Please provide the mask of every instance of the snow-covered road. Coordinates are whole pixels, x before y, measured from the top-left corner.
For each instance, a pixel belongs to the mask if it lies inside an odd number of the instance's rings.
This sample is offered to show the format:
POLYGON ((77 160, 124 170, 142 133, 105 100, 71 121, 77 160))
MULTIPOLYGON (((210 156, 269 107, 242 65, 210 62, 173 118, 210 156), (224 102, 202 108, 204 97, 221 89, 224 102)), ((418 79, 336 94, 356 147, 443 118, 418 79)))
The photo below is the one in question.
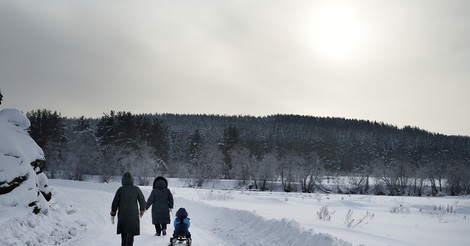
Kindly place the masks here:
MULTIPOLYGON (((317 245, 349 245, 349 244, 325 234, 314 234, 301 228, 296 222, 285 220, 269 220, 255 214, 246 211, 212 206, 199 202, 186 199, 175 194, 175 208, 184 207, 189 211, 191 222, 191 230, 194 246, 207 245, 229 246, 240 245, 260 246, 267 245, 290 245, 294 246, 317 245)), ((74 229, 76 238, 68 241, 65 245, 88 245, 93 246, 120 245, 120 236, 116 234, 116 225, 111 224, 109 213, 112 199, 117 186, 109 186, 103 185, 104 190, 97 190, 85 184, 75 183, 73 187, 61 186, 54 186, 56 206, 68 208, 65 214, 69 220, 78 225, 78 229, 74 229)), ((154 228, 151 222, 150 210, 141 218, 141 235, 136 237, 134 245, 168 245, 170 236, 155 236, 154 228)), ((150 187, 141 187, 146 198, 150 193, 150 187)), ((169 225, 169 235, 174 228, 169 225)))
MULTIPOLYGON (((172 179, 170 188, 175 198, 175 210, 184 206, 189 213, 194 246, 260 246, 269 245, 290 246, 371 245, 415 246, 421 245, 438 246, 443 245, 466 246, 470 240, 470 197, 399 197, 360 195, 341 195, 288 193, 280 192, 259 192, 184 188, 183 183, 172 179), (358 220, 369 213, 367 220, 355 227, 345 226, 347 212, 353 212, 351 219, 358 220), (317 217, 317 213, 326 206, 330 209, 331 220, 322 220, 317 217)), ((109 214, 112 198, 120 183, 108 183, 82 182, 63 180, 50 180, 53 196, 47 214, 32 215, 23 207, 0 206, 0 246, 45 246, 53 245, 80 246, 84 245, 99 246, 120 245, 120 236, 116 234, 116 225, 112 225, 109 214)), ((135 238, 135 245, 168 245, 170 236, 158 237, 154 235, 154 227, 151 223, 151 215, 149 210, 141 220, 141 235, 135 238)), ((146 197, 151 193, 151 186, 144 186, 140 188, 146 197)), ((174 228, 170 225, 168 230, 170 234, 174 228)))

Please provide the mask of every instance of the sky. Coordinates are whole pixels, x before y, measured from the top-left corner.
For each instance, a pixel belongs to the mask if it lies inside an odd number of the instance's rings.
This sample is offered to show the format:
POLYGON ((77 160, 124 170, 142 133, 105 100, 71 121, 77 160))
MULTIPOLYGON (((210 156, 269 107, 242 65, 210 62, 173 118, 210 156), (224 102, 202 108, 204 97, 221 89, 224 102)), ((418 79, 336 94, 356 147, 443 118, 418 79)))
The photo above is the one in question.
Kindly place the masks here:
POLYGON ((275 114, 293 114, 377 121, 398 126, 414 126, 435 133, 470 136, 470 12, 470 0, 435 0, 417 1, 411 0, 351 1, 319 0, 130 0, 51 0, 38 2, 30 0, 2 0, 0 4, 0 88, 4 97, 1 107, 17 108, 25 112, 37 109, 55 110, 67 117, 100 117, 111 110, 144 113, 210 114, 263 116, 275 114))

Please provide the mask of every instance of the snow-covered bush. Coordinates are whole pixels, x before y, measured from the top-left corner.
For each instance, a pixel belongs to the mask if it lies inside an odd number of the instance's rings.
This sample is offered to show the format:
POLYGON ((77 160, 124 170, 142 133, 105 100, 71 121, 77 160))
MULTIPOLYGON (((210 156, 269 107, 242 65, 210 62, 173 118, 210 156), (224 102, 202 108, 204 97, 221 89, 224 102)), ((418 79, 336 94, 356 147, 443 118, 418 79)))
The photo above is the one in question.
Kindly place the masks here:
POLYGON ((320 193, 316 192, 314 195, 314 197, 317 201, 319 204, 321 202, 322 196, 320 193))
POLYGON ((233 193, 229 191, 223 192, 225 191, 215 191, 211 189, 212 190, 198 190, 197 193, 201 200, 232 200, 233 198, 233 193))
POLYGON ((331 211, 329 209, 327 205, 324 205, 317 213, 317 218, 320 220, 330 221, 332 217, 332 215, 336 212, 335 210, 331 211))
POLYGON ((437 211, 441 211, 445 213, 454 213, 455 211, 453 206, 451 205, 444 206, 440 205, 438 206, 434 205, 433 210, 437 211))
POLYGON ((366 211, 366 214, 362 217, 358 219, 355 219, 352 217, 354 212, 350 209, 349 209, 344 219, 344 223, 346 227, 350 228, 354 228, 365 221, 367 219, 373 220, 374 214, 368 211, 366 211))
POLYGON ((403 205, 404 204, 399 204, 399 205, 392 207, 390 210, 391 213, 409 213, 409 208, 403 205))
POLYGON ((43 172, 45 165, 45 158, 42 150, 30 136, 28 130, 30 126, 30 122, 26 116, 18 110, 14 109, 4 109, 0 111, 0 208, 7 210, 10 208, 28 208, 35 213, 43 212, 47 213, 48 202, 51 198, 51 192, 49 187, 47 178, 43 172))
POLYGON ((455 213, 455 210, 453 206, 451 205, 444 206, 440 205, 438 206, 434 205, 432 213, 434 215, 439 219, 439 222, 446 222, 444 219, 444 218, 446 214, 451 214, 455 213))

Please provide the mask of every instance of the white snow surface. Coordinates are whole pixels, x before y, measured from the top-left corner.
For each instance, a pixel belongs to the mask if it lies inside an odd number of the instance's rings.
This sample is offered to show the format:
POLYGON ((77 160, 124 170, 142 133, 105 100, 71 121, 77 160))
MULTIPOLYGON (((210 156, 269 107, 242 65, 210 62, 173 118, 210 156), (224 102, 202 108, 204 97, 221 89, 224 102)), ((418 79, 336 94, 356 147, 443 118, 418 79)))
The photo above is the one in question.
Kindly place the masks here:
POLYGON ((4 221, 10 214, 29 214, 32 209, 28 205, 35 202, 37 207, 42 209, 43 214, 47 212, 48 206, 47 202, 42 195, 38 191, 49 192, 47 185, 48 181, 46 176, 42 173, 36 174, 38 170, 33 169, 31 162, 38 160, 44 160, 44 154, 42 150, 30 136, 28 130, 30 123, 25 114, 16 109, 4 109, 0 111, 0 187, 7 187, 7 184, 19 177, 28 177, 20 185, 10 192, 5 194, 0 195, 0 223, 4 221))
MULTIPOLYGON (((470 221, 467 217, 470 213, 470 197, 399 197, 356 195, 336 195, 246 191, 184 188, 184 182, 177 179, 169 179, 169 186, 175 198, 175 210, 184 206, 189 212, 194 246, 205 245, 251 245, 255 246, 274 245, 467 245, 470 240, 470 221), (368 213, 372 214, 354 228, 349 228, 344 224, 347 210, 353 210, 352 218, 359 220, 368 213), (331 220, 320 220, 316 215, 323 206, 327 206, 331 214, 331 220)), ((116 225, 111 224, 109 213, 112 199, 120 183, 102 183, 59 180, 48 180, 53 192, 48 214, 6 215, 9 219, 2 219, 0 226, 0 245, 90 245, 99 246, 120 244, 120 236, 116 234, 116 225)), ((152 223, 150 210, 141 218, 141 235, 135 237, 134 245, 168 245, 170 235, 156 237, 152 223)), ((145 196, 150 196, 151 186, 140 186, 145 196)), ((174 227, 169 225, 169 235, 174 227)))
MULTIPOLYGON (((194 246, 215 246, 314 245, 319 246, 342 245, 424 245, 429 246, 436 245, 468 245, 470 241, 470 197, 401 197, 358 195, 338 195, 289 193, 279 192, 266 192, 226 189, 234 186, 226 181, 212 183, 213 189, 196 189, 186 187, 187 181, 176 179, 169 179, 169 186, 175 198, 175 210, 184 206, 189 214, 194 246), (320 219, 318 214, 323 209, 328 208, 330 219, 320 219)), ((29 122, 22 112, 12 109, 0 110, 0 181, 10 180, 14 177, 27 173, 35 178, 5 195, 0 195, 0 246, 40 246, 44 245, 99 246, 120 245, 120 236, 116 234, 116 224, 111 224, 110 212, 111 204, 115 192, 120 186, 119 182, 110 183, 84 182, 61 180, 48 180, 44 173, 36 176, 29 163, 34 160, 43 158, 43 152, 29 136, 26 130, 29 126, 29 122), (49 203, 39 201, 43 207, 37 216, 24 204, 37 198, 38 189, 45 187, 48 183, 53 196, 49 203)), ((154 236, 154 228, 151 222, 151 212, 149 211, 141 219, 141 235, 135 237, 135 245, 168 245, 170 235, 160 237, 154 236)), ((144 194, 147 198, 151 191, 151 186, 140 186, 144 194)), ((169 235, 174 229, 169 224, 169 235)))

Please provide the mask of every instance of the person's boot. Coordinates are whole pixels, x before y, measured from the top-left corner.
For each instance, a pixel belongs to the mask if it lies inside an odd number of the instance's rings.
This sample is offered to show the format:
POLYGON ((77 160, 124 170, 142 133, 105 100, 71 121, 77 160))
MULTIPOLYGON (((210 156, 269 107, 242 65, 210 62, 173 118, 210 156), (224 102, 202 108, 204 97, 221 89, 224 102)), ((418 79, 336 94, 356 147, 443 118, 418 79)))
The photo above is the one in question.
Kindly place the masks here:
POLYGON ((166 230, 164 229, 162 233, 164 237, 166 234, 166 230))

